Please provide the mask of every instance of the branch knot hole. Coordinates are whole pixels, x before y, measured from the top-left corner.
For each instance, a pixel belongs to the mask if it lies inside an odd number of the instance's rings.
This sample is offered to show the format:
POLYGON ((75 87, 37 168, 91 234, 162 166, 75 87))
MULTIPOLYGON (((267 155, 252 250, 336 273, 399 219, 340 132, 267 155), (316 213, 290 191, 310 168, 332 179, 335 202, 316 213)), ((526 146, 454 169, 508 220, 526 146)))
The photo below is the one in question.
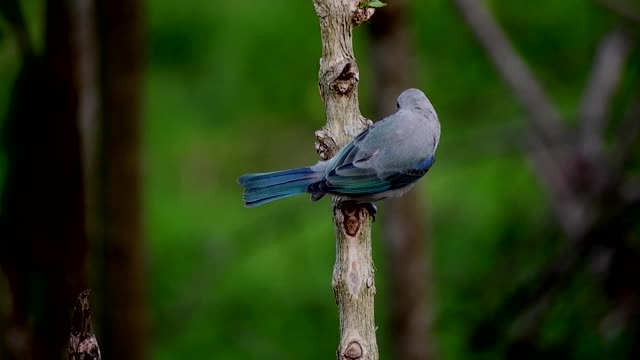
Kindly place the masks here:
POLYGON ((342 358, 348 360, 353 360, 362 359, 363 355, 363 350, 361 345, 356 341, 352 341, 346 348, 343 354, 342 358))
POLYGON ((359 79, 358 69, 355 64, 351 61, 347 61, 346 63, 340 72, 331 83, 331 88, 337 93, 341 95, 345 95, 351 92, 354 88, 359 79))
POLYGON ((359 7, 354 11, 352 18, 352 23, 354 26, 358 26, 367 21, 371 18, 375 11, 375 9, 373 8, 365 8, 363 9, 359 7))
POLYGON ((341 209, 343 216, 343 226, 346 234, 352 237, 356 236, 356 235, 360 228, 360 222, 359 215, 361 208, 355 203, 350 201, 342 204, 341 209))

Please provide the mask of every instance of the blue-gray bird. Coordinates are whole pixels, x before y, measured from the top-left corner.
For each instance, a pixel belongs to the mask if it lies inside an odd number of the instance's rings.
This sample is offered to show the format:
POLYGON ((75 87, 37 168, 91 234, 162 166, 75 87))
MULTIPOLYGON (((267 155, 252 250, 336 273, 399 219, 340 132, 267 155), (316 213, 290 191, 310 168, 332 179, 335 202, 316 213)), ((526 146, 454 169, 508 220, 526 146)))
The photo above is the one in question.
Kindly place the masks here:
POLYGON ((409 89, 402 92, 397 99, 397 112, 377 122, 362 132, 337 153, 333 158, 308 167, 265 173, 247 174, 240 177, 237 182, 245 188, 243 199, 246 207, 252 207, 276 200, 302 193, 310 193, 312 200, 317 201, 326 194, 336 195, 342 200, 349 200, 361 203, 368 203, 387 198, 398 197, 409 191, 416 181, 425 175, 435 161, 435 153, 440 139, 440 126, 437 115, 432 105, 423 92, 417 89, 409 89))

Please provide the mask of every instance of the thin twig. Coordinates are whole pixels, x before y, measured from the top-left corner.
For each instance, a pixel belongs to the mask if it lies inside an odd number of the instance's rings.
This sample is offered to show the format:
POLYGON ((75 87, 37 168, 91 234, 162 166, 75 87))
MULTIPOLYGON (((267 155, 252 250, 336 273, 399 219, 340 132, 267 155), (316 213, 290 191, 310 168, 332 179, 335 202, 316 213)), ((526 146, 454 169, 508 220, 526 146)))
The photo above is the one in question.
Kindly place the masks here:
POLYGON ((581 135, 585 147, 601 154, 603 145, 603 136, 606 120, 611 106, 612 100, 619 87, 628 57, 632 48, 632 40, 628 33, 621 28, 616 28, 605 35, 598 48, 588 82, 582 97, 578 113, 579 118, 582 122, 581 135))

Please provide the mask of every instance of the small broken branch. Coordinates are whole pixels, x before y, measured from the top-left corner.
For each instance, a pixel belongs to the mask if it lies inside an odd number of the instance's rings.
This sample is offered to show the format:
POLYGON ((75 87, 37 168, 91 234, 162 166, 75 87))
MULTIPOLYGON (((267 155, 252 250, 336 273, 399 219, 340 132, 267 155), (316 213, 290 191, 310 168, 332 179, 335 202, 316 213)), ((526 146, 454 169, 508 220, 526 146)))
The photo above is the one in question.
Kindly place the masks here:
POLYGON ((99 346, 96 338, 92 330, 90 306, 89 301, 90 290, 86 290, 78 296, 72 315, 72 323, 69 343, 68 356, 68 360, 100 360, 101 356, 99 346))

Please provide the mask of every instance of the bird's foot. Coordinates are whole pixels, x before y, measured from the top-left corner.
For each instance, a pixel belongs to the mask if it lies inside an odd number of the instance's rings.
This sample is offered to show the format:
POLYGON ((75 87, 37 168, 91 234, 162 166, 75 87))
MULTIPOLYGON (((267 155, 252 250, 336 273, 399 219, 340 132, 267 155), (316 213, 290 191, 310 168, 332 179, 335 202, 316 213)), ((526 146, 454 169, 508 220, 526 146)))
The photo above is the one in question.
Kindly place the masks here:
POLYGON ((369 203, 364 203, 363 205, 367 211, 368 211, 372 218, 372 222, 375 222, 376 218, 376 214, 378 211, 377 206, 372 203, 373 202, 367 202, 369 203))

